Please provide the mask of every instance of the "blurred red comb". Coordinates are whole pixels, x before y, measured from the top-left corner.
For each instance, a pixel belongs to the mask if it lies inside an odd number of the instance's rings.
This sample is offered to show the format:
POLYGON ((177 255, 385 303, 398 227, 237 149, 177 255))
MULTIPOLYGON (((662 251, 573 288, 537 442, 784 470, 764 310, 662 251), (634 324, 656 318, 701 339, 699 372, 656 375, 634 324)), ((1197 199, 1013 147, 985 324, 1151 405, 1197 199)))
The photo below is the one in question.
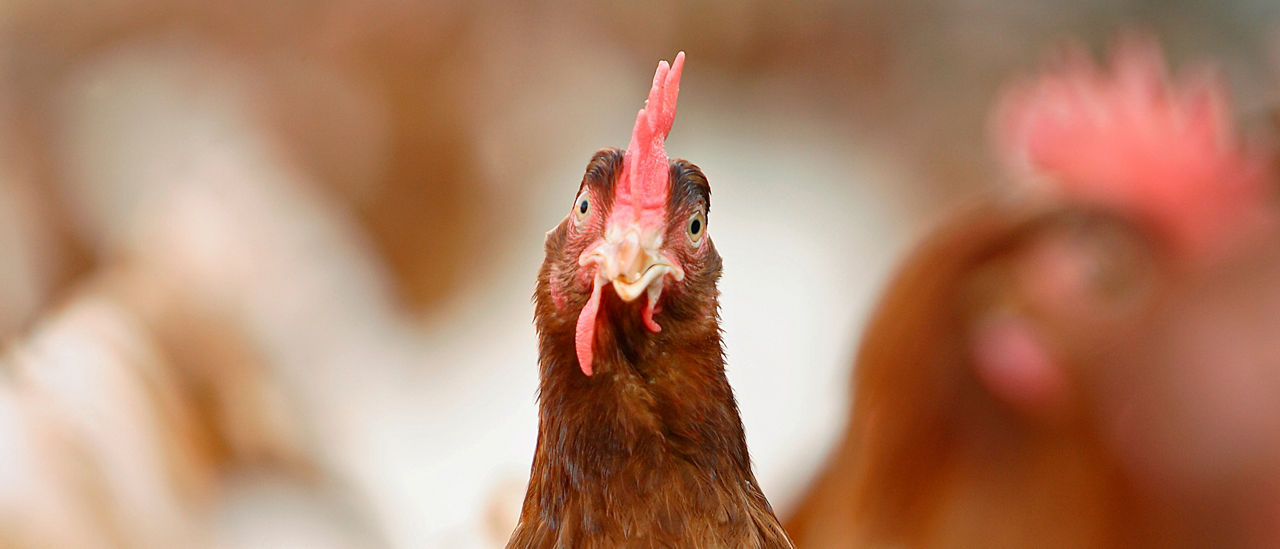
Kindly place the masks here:
POLYGON ((1061 57, 1038 77, 1006 91, 995 118, 1000 148, 1016 170, 1050 178, 1068 199, 1096 203, 1117 210, 1154 229, 1180 253, 1198 256, 1223 247, 1224 240, 1266 212, 1267 156, 1243 146, 1237 138, 1222 83, 1211 71, 1203 71, 1173 87, 1168 81, 1163 55, 1153 40, 1131 36, 1117 47, 1109 70, 1096 66, 1082 47, 1067 47, 1061 57))
POLYGON ((675 116, 680 79, 685 57, 684 52, 679 52, 669 66, 666 61, 659 62, 645 106, 638 112, 633 132, 624 160, 624 181, 618 190, 617 202, 632 203, 637 211, 664 207, 667 198, 668 158, 665 152, 664 143, 671 130, 675 116))

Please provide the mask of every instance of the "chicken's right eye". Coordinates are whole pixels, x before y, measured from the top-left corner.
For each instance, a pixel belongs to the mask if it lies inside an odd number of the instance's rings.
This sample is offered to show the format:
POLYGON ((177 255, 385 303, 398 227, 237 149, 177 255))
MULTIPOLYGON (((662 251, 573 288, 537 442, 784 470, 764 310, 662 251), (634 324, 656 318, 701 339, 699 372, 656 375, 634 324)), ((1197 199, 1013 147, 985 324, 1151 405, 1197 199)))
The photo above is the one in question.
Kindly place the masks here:
POLYGON ((575 224, 580 224, 585 221, 590 211, 590 199, 587 192, 585 191, 577 197, 573 211, 575 222, 575 224))

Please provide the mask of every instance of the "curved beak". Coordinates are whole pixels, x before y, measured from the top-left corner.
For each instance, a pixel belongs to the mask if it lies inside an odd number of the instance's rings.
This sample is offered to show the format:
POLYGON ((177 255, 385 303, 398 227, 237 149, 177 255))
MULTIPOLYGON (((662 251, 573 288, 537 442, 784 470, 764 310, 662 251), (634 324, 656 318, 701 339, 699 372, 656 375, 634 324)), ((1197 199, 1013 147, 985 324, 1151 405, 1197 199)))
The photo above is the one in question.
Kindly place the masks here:
POLYGON ((620 298, 627 302, 633 301, 643 294, 649 293, 651 301, 655 301, 660 293, 664 277, 669 275, 678 281, 684 279, 683 269, 661 252, 662 240, 660 232, 644 236, 641 230, 634 225, 623 231, 609 231, 600 245, 582 255, 579 260, 580 266, 597 264, 597 281, 611 283, 620 298))

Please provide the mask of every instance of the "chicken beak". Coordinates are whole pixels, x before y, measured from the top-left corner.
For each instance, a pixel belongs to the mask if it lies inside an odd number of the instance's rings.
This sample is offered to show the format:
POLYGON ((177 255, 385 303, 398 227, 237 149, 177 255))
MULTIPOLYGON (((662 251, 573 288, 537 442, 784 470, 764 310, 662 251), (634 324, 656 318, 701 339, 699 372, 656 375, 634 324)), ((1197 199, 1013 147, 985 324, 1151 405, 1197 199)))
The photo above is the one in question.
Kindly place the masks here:
POLYGON ((611 283, 618 296, 626 302, 630 302, 647 293, 652 303, 657 301, 666 275, 677 281, 683 280, 684 273, 680 266, 661 252, 662 236, 659 231, 645 236, 638 227, 632 226, 623 231, 609 231, 602 243, 582 256, 579 261, 580 266, 595 264, 600 282, 611 283))
POLYGON ((624 230, 608 229, 600 244, 584 252, 578 260, 581 267, 596 266, 592 292, 580 313, 575 331, 575 344, 579 365, 585 375, 592 376, 593 347, 596 320, 603 286, 612 285, 618 296, 626 302, 632 302, 644 293, 647 297, 640 316, 647 330, 656 333, 662 330, 653 317, 658 311, 658 302, 667 275, 678 281, 683 280, 684 272, 677 262, 662 253, 662 234, 658 231, 646 234, 633 224, 624 230))

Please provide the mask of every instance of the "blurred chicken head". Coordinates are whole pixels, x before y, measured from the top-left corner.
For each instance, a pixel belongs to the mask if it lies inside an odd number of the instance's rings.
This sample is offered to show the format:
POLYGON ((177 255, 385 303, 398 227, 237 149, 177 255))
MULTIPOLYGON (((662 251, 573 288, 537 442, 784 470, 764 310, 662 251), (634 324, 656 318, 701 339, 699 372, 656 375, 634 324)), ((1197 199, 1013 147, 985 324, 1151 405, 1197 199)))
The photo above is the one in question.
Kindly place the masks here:
MULTIPOLYGON (((1023 411, 1091 416, 1141 493, 1184 519, 1189 515, 1214 517, 1205 523, 1223 523, 1223 515, 1242 516, 1280 512, 1280 461, 1280 360, 1275 343, 1280 324, 1280 294, 1273 285, 1280 273, 1274 173, 1270 155, 1256 142, 1238 135, 1223 85, 1205 71, 1170 82, 1159 50, 1149 41, 1131 38, 1118 47, 1110 67, 1097 67, 1076 49, 1039 77, 1010 91, 998 112, 999 140, 1020 177, 1043 183, 1037 199, 1067 211, 1029 229, 978 277, 987 288, 969 334, 976 375, 993 394, 1023 411)), ((1252 531, 1250 526, 1232 522, 1236 527, 1201 529, 1222 536, 1226 530, 1252 531)), ((1231 537, 1215 537, 1221 543, 1233 545, 1231 537)))

